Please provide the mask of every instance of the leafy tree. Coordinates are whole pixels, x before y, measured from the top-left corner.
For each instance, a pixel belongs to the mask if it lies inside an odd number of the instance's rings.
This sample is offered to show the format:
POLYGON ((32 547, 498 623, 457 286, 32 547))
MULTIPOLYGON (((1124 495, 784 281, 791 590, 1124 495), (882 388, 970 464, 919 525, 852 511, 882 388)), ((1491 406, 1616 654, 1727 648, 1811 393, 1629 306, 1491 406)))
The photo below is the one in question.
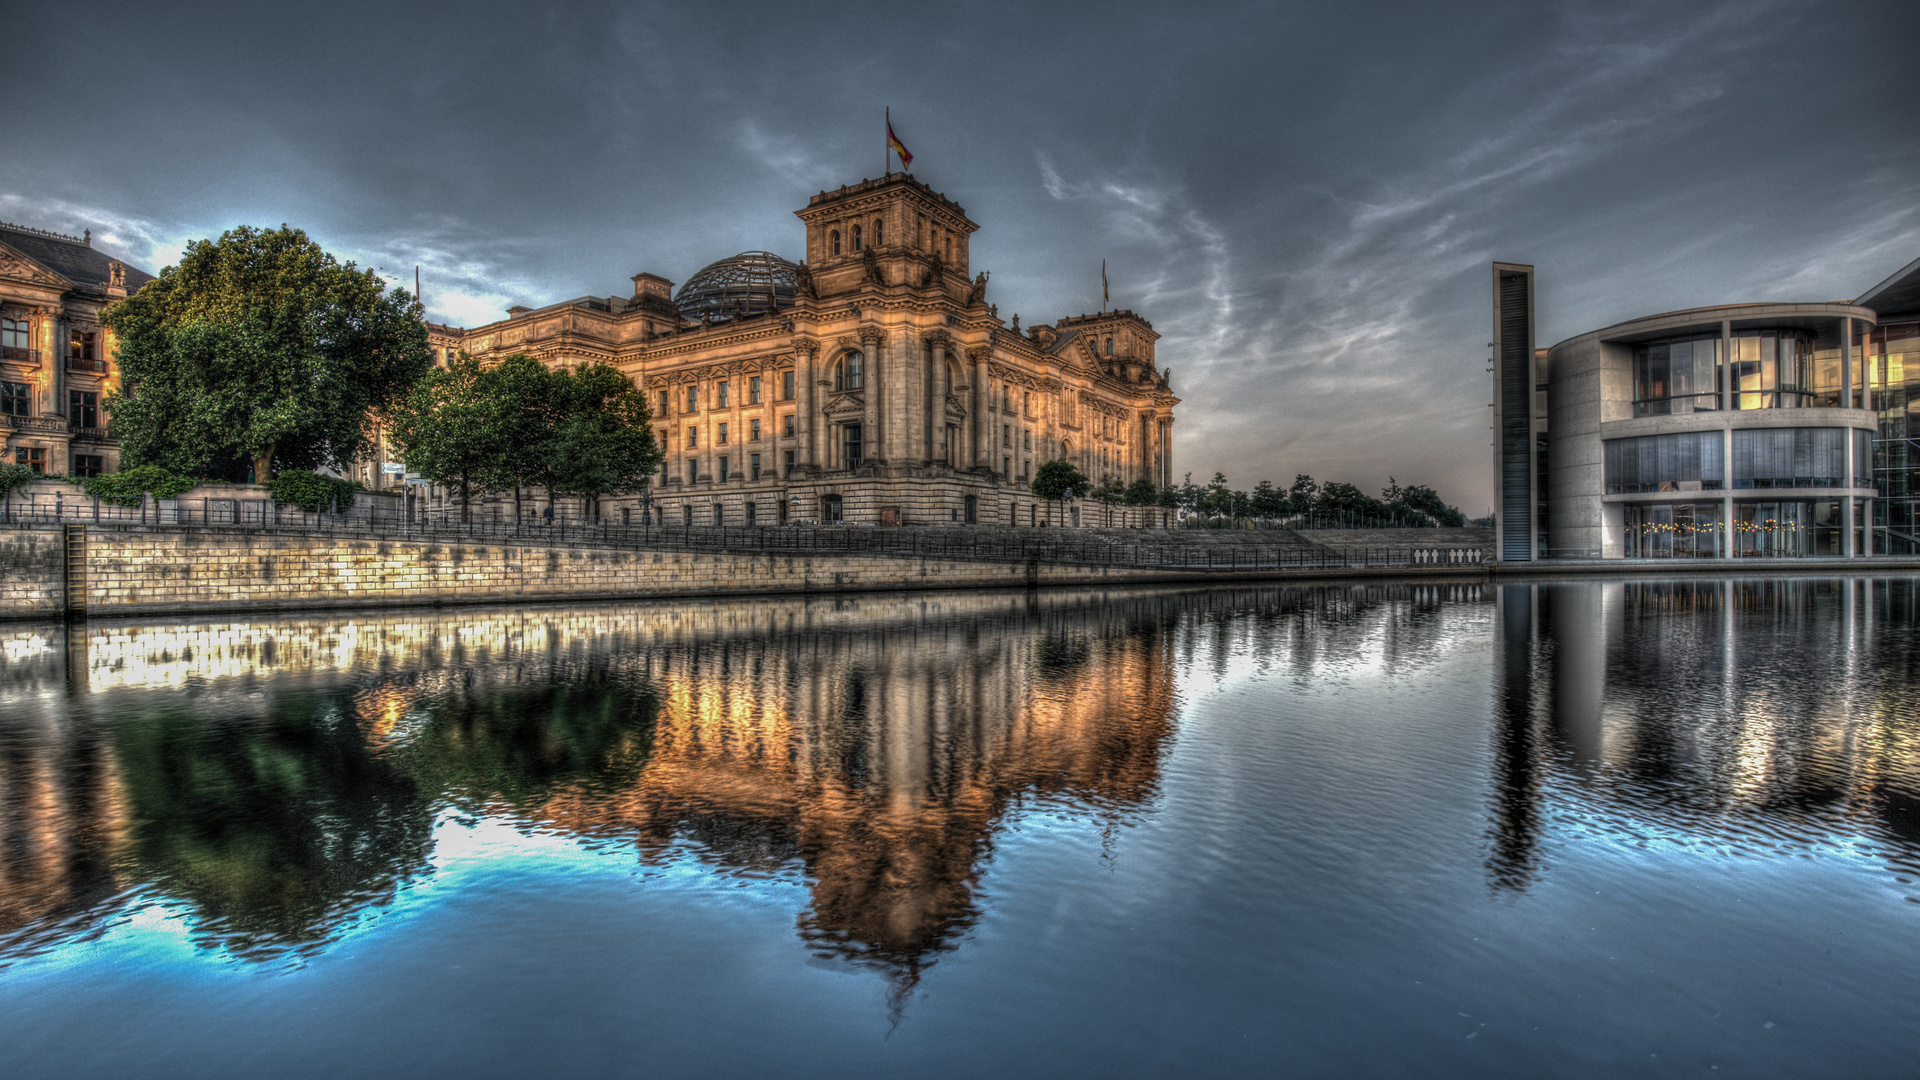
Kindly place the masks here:
POLYGON ((1369 518, 1383 518, 1390 512, 1387 506, 1367 495, 1354 485, 1338 482, 1329 482, 1320 490, 1315 509, 1330 520, 1352 527, 1357 527, 1369 518))
POLYGON ((1313 510, 1317 503, 1319 492, 1319 485, 1309 474, 1297 474, 1295 480, 1288 490, 1286 509, 1286 513, 1290 515, 1306 514, 1313 510))
POLYGON ((1232 514, 1232 493, 1223 473, 1216 472, 1209 483, 1204 489, 1200 508, 1206 516, 1211 517, 1232 514))
POLYGON ((1124 501, 1126 505, 1142 507, 1152 507, 1160 504, 1160 490, 1151 479, 1143 476, 1135 481, 1126 488, 1124 501))
POLYGON ((1031 490, 1035 496, 1047 502, 1049 524, 1052 519, 1052 504, 1066 494, 1070 494, 1074 497, 1084 497, 1091 486, 1091 481, 1070 462, 1064 459, 1056 459, 1044 463, 1037 471, 1031 484, 1031 490))
POLYGON ((1400 486, 1390 477, 1388 487, 1382 493, 1383 498, 1395 512, 1422 524, 1433 524, 1445 527, 1463 527, 1466 523, 1466 517, 1460 510, 1445 503, 1431 487, 1423 485, 1400 486))
POLYGON ((558 405, 552 435, 547 447, 550 493, 578 496, 595 506, 601 496, 640 490, 659 467, 664 452, 654 438, 646 395, 625 375, 605 363, 596 363, 571 371, 553 371, 551 400, 558 405))
POLYGON ((507 474, 513 408, 500 392, 500 381, 490 377, 477 360, 464 354, 446 368, 435 370, 415 384, 408 396, 387 414, 393 441, 400 449, 408 468, 439 484, 459 492, 464 520, 474 488, 496 486, 507 474))
POLYGON ((1265 521, 1284 516, 1287 508, 1287 498, 1270 481, 1262 479, 1256 486, 1251 494, 1250 501, 1251 515, 1265 521))
POLYGON ((550 500, 562 480, 557 468, 561 460, 554 446, 556 427, 565 410, 554 371, 526 353, 514 353, 485 372, 491 391, 499 397, 505 407, 504 455, 492 482, 513 489, 516 522, 522 518, 522 488, 545 488, 550 500))
POLYGON ((302 232, 284 225, 275 231, 241 227, 191 245, 178 265, 102 314, 102 322, 116 332, 124 387, 108 401, 127 464, 155 464, 188 475, 240 477, 250 465, 255 479, 265 483, 278 466, 345 469, 371 450, 369 415, 391 407, 430 365, 422 307, 404 291, 388 293, 372 272, 337 262, 302 232))
POLYGON ((1202 512, 1205 500, 1205 490, 1194 484, 1191 478, 1192 473, 1187 473, 1177 491, 1174 504, 1184 514, 1194 514, 1202 512))

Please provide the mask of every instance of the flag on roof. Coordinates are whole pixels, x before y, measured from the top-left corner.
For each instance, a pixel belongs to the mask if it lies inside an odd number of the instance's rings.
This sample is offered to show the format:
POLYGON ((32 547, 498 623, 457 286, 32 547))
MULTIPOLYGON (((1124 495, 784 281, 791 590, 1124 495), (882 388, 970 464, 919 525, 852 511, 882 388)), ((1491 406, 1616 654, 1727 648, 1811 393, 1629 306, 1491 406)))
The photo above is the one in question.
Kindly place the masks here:
POLYGON ((886 126, 888 148, 898 156, 901 162, 903 171, 909 168, 914 156, 907 150, 897 137, 891 127, 889 114, 886 126))

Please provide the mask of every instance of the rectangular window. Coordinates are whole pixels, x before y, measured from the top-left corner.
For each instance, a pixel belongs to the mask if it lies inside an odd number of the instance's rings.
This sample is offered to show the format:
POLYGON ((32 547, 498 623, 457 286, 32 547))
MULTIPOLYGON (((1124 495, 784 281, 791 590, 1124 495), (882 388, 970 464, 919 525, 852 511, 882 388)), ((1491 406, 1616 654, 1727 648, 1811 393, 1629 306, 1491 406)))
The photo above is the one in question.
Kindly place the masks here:
POLYGON ((1010 386, 1004 383, 1001 385, 1002 393, 1002 397, 1001 406, 1003 411, 1011 411, 1010 392, 1010 386))
POLYGON ((761 419, 755 418, 750 420, 750 441, 760 441, 761 437, 761 419))
POLYGON ((761 404, 762 378, 758 376, 751 376, 749 382, 749 404, 761 404))
POLYGON ((721 380, 717 385, 716 408, 724 409, 729 407, 729 382, 725 380, 721 380))
POLYGON ((687 412, 698 412, 698 387, 691 385, 687 389, 687 412))
POLYGON ((755 503, 750 502, 745 505, 745 524, 749 526, 754 526, 757 522, 757 508, 755 503))
POLYGON ((73 475, 81 477, 93 477, 102 475, 104 468, 104 458, 100 455, 77 454, 73 456, 73 475))
POLYGON ((1010 425, 1003 425, 1003 447, 1010 447, 1012 446, 1010 425))
POLYGON ((1031 392, 1023 391, 1023 415, 1032 416, 1032 397, 1031 392))
POLYGON ((44 448, 34 447, 17 447, 15 453, 15 463, 27 467, 36 474, 44 474, 46 467, 46 452, 44 448))
POLYGON ((698 446, 698 427, 690 426, 686 429, 687 433, 686 448, 695 450, 698 446))
POLYGON ((1003 457, 1003 475, 1012 478, 1011 459, 1010 455, 1003 457))
POLYGON ((795 451, 789 450, 784 452, 783 459, 784 475, 791 475, 795 462, 795 451))
POLYGON ((729 426, 727 422, 719 422, 717 429, 717 437, 716 444, 724 446, 729 444, 729 426))
POLYGON ((687 459, 687 479, 689 484, 698 482, 698 463, 696 459, 687 459))
POLYGON ((783 435, 787 437, 794 437, 796 433, 795 418, 794 414, 786 414, 784 417, 783 435))
POLYGON ((792 400, 795 396, 795 372, 789 368, 781 373, 782 383, 782 397, 786 400, 792 400))
POLYGON ((0 382, 0 415, 26 416, 30 414, 30 404, 31 392, 28 384, 12 382, 0 382))
POLYGON ((1814 488, 1837 488, 1846 486, 1846 430, 1838 428, 1769 428, 1733 431, 1732 487, 1736 489, 1814 488))
POLYGON ((1031 463, 1030 459, 1023 459, 1021 475, 1021 479, 1025 480, 1030 476, 1031 470, 1031 463))
POLYGON ((26 353, 31 350, 31 327, 28 320, 0 319, 0 349, 6 349, 6 359, 26 359, 26 353))
POLYGON ((1023 437, 1022 448, 1025 450, 1031 450, 1031 429, 1023 430, 1023 437))
POLYGON ((658 393, 658 412, 662 418, 667 416, 669 412, 669 392, 661 389, 658 393))
POLYGON ((690 527, 693 523, 693 510, 690 504, 683 507, 683 524, 690 527))
POLYGON ((719 469, 718 476, 719 481, 724 483, 728 481, 730 477, 730 457, 722 457, 718 459, 718 465, 719 469))
POLYGON ((1605 440, 1603 453, 1605 493, 1610 494, 1633 494, 1653 492, 1714 491, 1724 489, 1724 475, 1721 431, 1675 433, 1605 440))
POLYGON ((96 359, 95 350, 95 333, 90 331, 69 330, 69 359, 77 361, 92 361, 96 359))
POLYGON ((98 401, 98 393, 91 391, 69 390, 69 423, 72 428, 99 428, 98 401))
POLYGON ((844 451, 844 456, 847 468, 851 469, 857 467, 862 459, 862 424, 848 424, 843 427, 844 451))
POLYGON ((761 477, 761 455, 757 453, 749 455, 749 480, 758 481, 761 477))

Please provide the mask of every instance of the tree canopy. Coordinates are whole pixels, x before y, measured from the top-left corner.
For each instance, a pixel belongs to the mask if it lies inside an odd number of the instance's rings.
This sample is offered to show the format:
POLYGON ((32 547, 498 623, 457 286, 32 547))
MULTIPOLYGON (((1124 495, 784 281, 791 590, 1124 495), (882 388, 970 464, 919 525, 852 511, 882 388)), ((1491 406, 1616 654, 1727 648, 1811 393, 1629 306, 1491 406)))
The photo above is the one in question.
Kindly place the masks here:
POLYGON ((299 230, 284 225, 275 231, 242 227, 190 245, 180 263, 102 314, 102 322, 116 332, 123 386, 108 402, 127 465, 155 464, 186 475, 240 478, 251 468, 255 480, 267 482, 276 467, 345 469, 371 451, 370 414, 389 409, 430 366, 422 308, 403 290, 388 292, 373 272, 335 259, 299 230))

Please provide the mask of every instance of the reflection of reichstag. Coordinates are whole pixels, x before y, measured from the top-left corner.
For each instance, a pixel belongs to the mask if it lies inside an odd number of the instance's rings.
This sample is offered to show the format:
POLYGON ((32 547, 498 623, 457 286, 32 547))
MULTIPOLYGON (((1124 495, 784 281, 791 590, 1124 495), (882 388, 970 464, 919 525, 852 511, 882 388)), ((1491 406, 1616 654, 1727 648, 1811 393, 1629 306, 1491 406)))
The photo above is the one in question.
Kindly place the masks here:
POLYGON ((1920 607, 1920 583, 1902 579, 1853 578, 1561 583, 1499 586, 1501 649, 1496 727, 1495 819, 1490 870, 1498 884, 1523 888, 1544 869, 1539 843, 1549 817, 1564 809, 1587 829, 1637 842, 1650 836, 1707 850, 1757 853, 1867 834, 1905 874, 1920 872, 1920 742, 1911 733, 1909 673, 1920 663, 1920 651, 1905 630, 1920 607))
POLYGON ((694 856, 722 873, 743 867, 804 874, 813 895, 801 932, 821 950, 906 973, 951 941, 972 917, 974 883, 999 821, 1025 800, 1045 799, 1110 824, 1152 798, 1173 715, 1171 645, 1178 595, 1116 591, 1054 599, 994 593, 515 612, 94 625, 63 644, 59 628, 15 631, 1 680, 0 827, 13 841, 0 858, 0 933, 51 940, 100 920, 131 889, 155 888, 190 905, 200 939, 248 957, 321 947, 343 924, 430 868, 437 801, 548 832, 629 839, 647 862, 694 856))

